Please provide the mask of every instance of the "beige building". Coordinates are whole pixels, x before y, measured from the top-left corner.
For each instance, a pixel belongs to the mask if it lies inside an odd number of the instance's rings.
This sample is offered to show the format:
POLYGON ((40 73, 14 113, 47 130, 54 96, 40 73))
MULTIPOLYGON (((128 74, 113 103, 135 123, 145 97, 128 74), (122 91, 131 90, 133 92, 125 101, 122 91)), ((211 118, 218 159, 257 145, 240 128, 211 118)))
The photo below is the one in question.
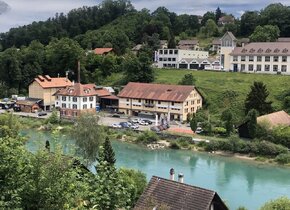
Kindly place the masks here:
POLYGON ((177 47, 178 49, 187 50, 199 50, 199 41, 197 40, 180 40, 177 47))
POLYGON ((290 75, 290 42, 257 42, 255 43, 251 43, 243 47, 236 47, 230 54, 231 59, 230 62, 230 70, 239 72, 254 73, 281 74, 290 75))
POLYGON ((220 63, 222 67, 222 69, 227 71, 230 70, 231 66, 231 57, 230 53, 235 49, 237 42, 237 40, 235 36, 230 32, 226 32, 222 38, 221 39, 220 57, 221 62, 220 63))
POLYGON ((129 82, 124 88, 118 95, 119 99, 119 111, 123 111, 128 115, 138 116, 138 114, 143 113, 155 114, 160 118, 167 117, 167 119, 173 120, 186 121, 188 114, 194 113, 202 107, 202 96, 194 86, 170 85, 160 84, 138 83, 129 82))
POLYGON ((55 97, 53 94, 58 91, 58 90, 67 86, 71 86, 73 84, 72 83, 68 78, 64 77, 51 78, 51 77, 47 75, 44 76, 38 75, 29 86, 29 98, 31 98, 42 99, 43 101, 41 105, 44 110, 51 110, 55 103, 55 97))

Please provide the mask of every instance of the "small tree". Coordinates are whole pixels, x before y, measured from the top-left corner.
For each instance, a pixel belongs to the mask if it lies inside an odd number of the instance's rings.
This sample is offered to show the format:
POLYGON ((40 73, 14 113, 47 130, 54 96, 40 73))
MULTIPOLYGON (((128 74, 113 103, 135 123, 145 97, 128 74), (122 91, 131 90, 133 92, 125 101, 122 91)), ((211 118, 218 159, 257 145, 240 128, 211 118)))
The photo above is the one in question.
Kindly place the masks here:
POLYGON ((196 80, 192 74, 191 73, 189 74, 185 74, 181 81, 180 80, 179 85, 194 85, 196 81, 196 80))
POLYGON ((263 26, 257 26, 254 31, 249 38, 250 38, 251 42, 272 42, 276 41, 280 34, 280 31, 278 26, 276 24, 275 26, 271 25, 267 25, 263 26))
POLYGON ((255 138, 256 137, 257 129, 257 115, 258 115, 256 110, 255 109, 251 109, 253 110, 250 110, 247 116, 248 121, 247 125, 249 132, 250 139, 251 138, 255 138))
POLYGON ((261 210, 289 210, 290 203, 290 199, 286 197, 282 197, 275 200, 272 200, 264 204, 260 209, 261 210))
POLYGON ((77 150, 78 155, 81 155, 85 160, 85 165, 89 165, 95 161, 96 161, 99 148, 99 147, 104 140, 105 139, 105 135, 103 127, 98 123, 99 121, 99 116, 95 115, 87 114, 82 114, 77 120, 76 125, 72 133, 72 137, 74 138, 76 142, 77 150))
POLYGON ((53 113, 48 117, 50 118, 47 118, 46 123, 49 124, 47 123, 55 124, 59 123, 59 118, 57 114, 57 111, 55 109, 51 112, 53 113))
POLYGON ((195 132, 197 128, 198 121, 197 120, 196 114, 193 114, 191 119, 190 122, 190 126, 192 131, 195 132))
POLYGON ((271 101, 267 101, 267 97, 269 96, 269 93, 266 86, 263 82, 259 82, 255 81, 251 88, 250 92, 249 92, 245 101, 245 110, 247 114, 251 109, 254 109, 259 112, 260 115, 263 115, 272 112, 273 109, 271 105, 272 103, 271 101))
POLYGON ((115 156, 115 154, 110 142, 109 138, 107 137, 104 143, 104 158, 108 163, 109 164, 113 166, 114 165, 116 161, 115 156))
POLYGON ((232 132, 233 130, 233 117, 232 112, 228 109, 226 110, 222 113, 222 114, 221 118, 224 122, 226 130, 226 133, 228 137, 232 132))

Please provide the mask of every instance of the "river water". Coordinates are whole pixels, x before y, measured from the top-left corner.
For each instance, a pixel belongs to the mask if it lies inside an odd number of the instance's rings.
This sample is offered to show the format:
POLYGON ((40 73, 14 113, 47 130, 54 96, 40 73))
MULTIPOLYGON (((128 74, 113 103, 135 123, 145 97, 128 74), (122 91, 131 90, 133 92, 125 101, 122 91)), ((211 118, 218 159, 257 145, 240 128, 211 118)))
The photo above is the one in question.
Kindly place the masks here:
MULTIPOLYGON (((240 206, 244 206, 250 210, 259 209, 265 202, 282 196, 286 196, 290 198, 290 168, 285 168, 276 166, 256 164, 250 161, 218 156, 210 154, 197 152, 165 149, 152 151, 137 145, 113 141, 112 144, 116 154, 117 163, 117 167, 121 167, 132 168, 140 170, 146 174, 148 180, 154 175, 166 178, 169 178, 169 172, 170 168, 174 168, 176 173, 175 178, 181 171, 184 175, 184 182, 193 185, 209 189, 216 191, 231 209, 236 209, 240 206)), ((42 134, 31 130, 23 132, 28 136, 27 148, 31 151, 35 151, 40 148, 44 148, 46 139, 51 140, 50 134, 42 134)), ((61 143, 66 153, 71 152, 74 142, 62 136, 61 143)))

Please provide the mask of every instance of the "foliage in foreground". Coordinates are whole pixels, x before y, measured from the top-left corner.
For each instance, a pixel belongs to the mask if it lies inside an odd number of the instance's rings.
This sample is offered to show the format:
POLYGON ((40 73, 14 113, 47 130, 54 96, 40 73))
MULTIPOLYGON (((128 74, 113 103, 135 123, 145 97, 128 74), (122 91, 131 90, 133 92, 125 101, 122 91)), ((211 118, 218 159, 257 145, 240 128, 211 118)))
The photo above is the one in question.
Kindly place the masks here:
POLYGON ((290 199, 286 197, 282 197, 275 200, 272 200, 264 204, 260 209, 261 210, 290 210, 290 199))

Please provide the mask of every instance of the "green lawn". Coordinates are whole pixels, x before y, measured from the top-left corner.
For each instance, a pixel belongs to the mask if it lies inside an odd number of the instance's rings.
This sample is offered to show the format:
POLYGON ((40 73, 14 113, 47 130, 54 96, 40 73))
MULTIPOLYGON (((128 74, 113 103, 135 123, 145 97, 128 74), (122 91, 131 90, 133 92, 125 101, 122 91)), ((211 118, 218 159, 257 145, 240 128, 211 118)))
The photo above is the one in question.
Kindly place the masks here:
POLYGON ((240 117, 243 113, 243 104, 247 94, 249 92, 250 88, 254 81, 261 81, 265 83, 270 94, 269 96, 269 100, 273 101, 273 105, 276 110, 281 109, 282 101, 282 95, 286 90, 290 90, 290 76, 275 75, 255 74, 236 73, 226 72, 200 71, 185 70, 171 69, 155 69, 156 77, 155 83, 177 84, 185 74, 192 73, 196 80, 196 86, 205 96, 208 100, 210 104, 210 109, 215 115, 219 115, 224 109, 231 106, 237 113, 240 117), (231 95, 233 94, 228 91, 234 91, 236 97, 231 95))

